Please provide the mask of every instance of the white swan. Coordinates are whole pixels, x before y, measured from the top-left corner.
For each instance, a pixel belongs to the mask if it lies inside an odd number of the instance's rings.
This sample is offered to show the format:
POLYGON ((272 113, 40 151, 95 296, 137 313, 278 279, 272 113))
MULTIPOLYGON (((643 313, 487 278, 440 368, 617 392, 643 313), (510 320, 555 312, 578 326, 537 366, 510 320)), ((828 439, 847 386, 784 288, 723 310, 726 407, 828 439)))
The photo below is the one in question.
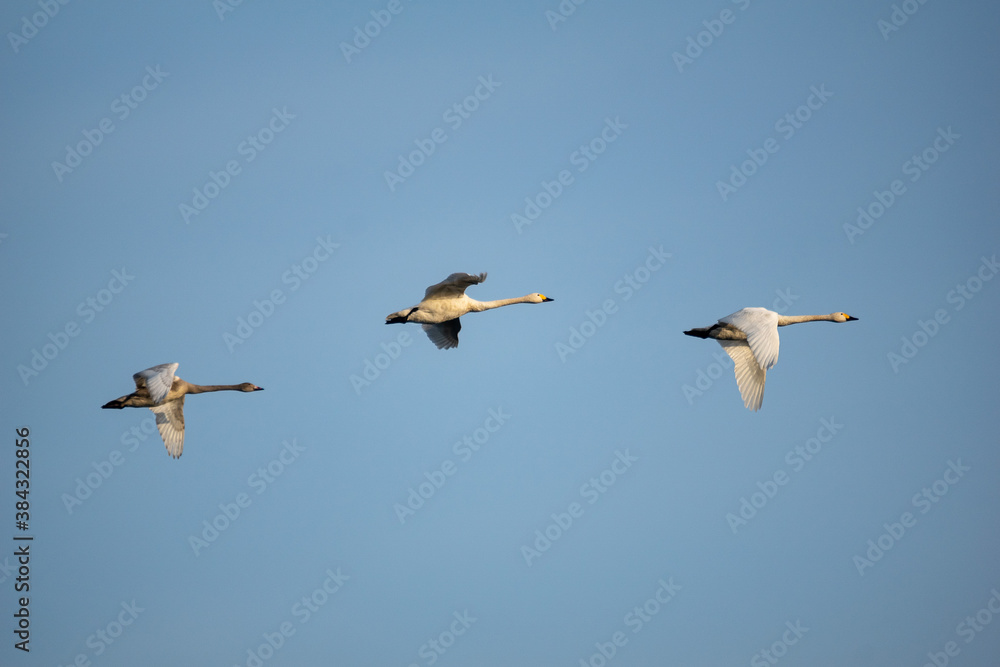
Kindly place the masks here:
POLYGON ((184 395, 228 390, 247 392, 259 391, 263 389, 249 382, 236 385, 223 385, 201 386, 189 383, 174 375, 180 364, 173 363, 154 366, 133 375, 136 391, 108 402, 101 408, 108 409, 122 409, 126 407, 148 407, 154 413, 158 429, 169 454, 175 458, 179 458, 182 452, 184 439, 184 428, 183 407, 184 395))
POLYGON ((422 324, 425 332, 431 341, 440 349, 450 349, 458 346, 458 334, 461 328, 460 317, 470 312, 477 312, 519 303, 542 303, 554 300, 538 293, 516 298, 482 302, 472 299, 465 295, 465 290, 470 286, 479 284, 485 281, 487 274, 472 275, 465 273, 453 273, 443 281, 427 288, 423 300, 416 306, 387 315, 386 324, 414 322, 422 324))
POLYGON ((845 322, 859 319, 840 312, 827 315, 785 316, 763 308, 750 307, 740 310, 719 320, 717 324, 704 328, 695 328, 684 333, 691 336, 716 339, 735 363, 735 376, 746 408, 756 411, 761 407, 767 370, 774 366, 778 358, 779 344, 778 327, 797 323, 815 321, 845 322))

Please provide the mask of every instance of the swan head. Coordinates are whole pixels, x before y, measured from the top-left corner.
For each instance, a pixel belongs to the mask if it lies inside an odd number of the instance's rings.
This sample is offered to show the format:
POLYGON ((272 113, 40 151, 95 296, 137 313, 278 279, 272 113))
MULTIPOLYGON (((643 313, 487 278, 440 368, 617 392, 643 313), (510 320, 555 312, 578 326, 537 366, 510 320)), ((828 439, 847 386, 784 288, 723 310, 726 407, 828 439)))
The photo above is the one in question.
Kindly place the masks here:
POLYGON ((833 313, 833 321, 838 322, 857 321, 858 318, 850 316, 844 312, 833 313))
POLYGON ((528 296, 531 303, 537 303, 550 302, 555 300, 544 295, 539 293, 534 293, 529 295, 528 296))
POLYGON ((247 392, 261 391, 263 388, 248 382, 239 385, 240 391, 247 392))

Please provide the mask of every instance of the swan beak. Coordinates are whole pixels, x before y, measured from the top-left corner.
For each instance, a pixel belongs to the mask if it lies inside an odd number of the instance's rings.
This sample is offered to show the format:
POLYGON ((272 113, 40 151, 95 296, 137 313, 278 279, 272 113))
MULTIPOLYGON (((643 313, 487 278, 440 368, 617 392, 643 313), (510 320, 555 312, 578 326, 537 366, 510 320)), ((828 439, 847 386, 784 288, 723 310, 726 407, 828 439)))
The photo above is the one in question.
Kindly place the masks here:
POLYGON ((253 391, 261 391, 265 389, 263 387, 255 386, 254 387, 253 391))
POLYGON ((547 297, 543 296, 543 302, 549 302, 554 301, 554 299, 547 297))
POLYGON ((847 321, 856 321, 859 319, 857 318, 852 316, 848 316, 847 319, 847 321))

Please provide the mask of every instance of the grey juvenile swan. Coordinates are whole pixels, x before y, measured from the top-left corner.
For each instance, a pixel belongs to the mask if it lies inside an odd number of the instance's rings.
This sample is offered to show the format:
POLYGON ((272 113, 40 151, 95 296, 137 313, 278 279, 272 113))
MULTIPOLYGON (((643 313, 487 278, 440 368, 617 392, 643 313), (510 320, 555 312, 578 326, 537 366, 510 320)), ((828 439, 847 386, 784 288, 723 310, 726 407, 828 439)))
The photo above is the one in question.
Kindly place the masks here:
POLYGON ((538 303, 549 302, 554 300, 538 293, 516 298, 482 302, 472 299, 464 294, 467 287, 485 282, 487 274, 472 275, 465 273, 453 273, 443 281, 426 289, 424 299, 416 306, 387 315, 386 324, 414 322, 422 324, 424 331, 432 342, 440 349, 450 349, 458 346, 458 334, 461 328, 460 317, 468 312, 477 312, 519 303, 538 303))
POLYGON ((218 385, 202 386, 189 383, 174 375, 179 365, 178 363, 156 365, 133 375, 136 391, 108 402, 101 408, 108 409, 121 409, 127 407, 148 407, 154 413, 158 429, 170 456, 177 458, 181 456, 184 439, 184 430, 183 405, 185 395, 219 391, 231 391, 252 392, 264 389, 251 383, 245 383, 234 385, 218 385))
POLYGON ((695 337, 716 339, 735 363, 735 376, 746 408, 756 411, 761 407, 767 370, 774 366, 778 358, 779 342, 777 327, 803 322, 824 321, 842 323, 859 319, 840 312, 825 315, 783 316, 764 308, 750 307, 738 311, 721 319, 710 327, 691 329, 683 333, 695 337))

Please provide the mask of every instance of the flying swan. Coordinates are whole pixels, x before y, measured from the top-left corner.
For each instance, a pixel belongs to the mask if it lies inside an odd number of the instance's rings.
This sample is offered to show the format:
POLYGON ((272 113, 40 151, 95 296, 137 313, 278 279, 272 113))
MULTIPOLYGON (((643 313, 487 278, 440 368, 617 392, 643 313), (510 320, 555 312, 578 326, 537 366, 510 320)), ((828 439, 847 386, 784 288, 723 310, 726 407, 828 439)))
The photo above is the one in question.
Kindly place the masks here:
POLYGON ((178 363, 156 365, 133 375, 136 391, 108 402, 101 408, 108 409, 122 409, 126 407, 149 407, 154 414, 157 426, 162 439, 170 456, 177 458, 181 456, 184 439, 184 431, 183 404, 185 395, 219 391, 233 391, 252 392, 264 389, 251 383, 244 383, 236 385, 220 385, 202 386, 189 383, 174 375, 179 365, 178 363))
POLYGON ((779 342, 777 327, 804 322, 825 321, 840 323, 859 319, 840 312, 825 315, 783 316, 764 308, 750 307, 738 311, 721 319, 710 327, 692 329, 683 333, 694 337, 715 339, 735 362, 735 377, 746 408, 756 411, 761 407, 767 370, 774 366, 778 358, 779 342))
POLYGON ((387 315, 386 324, 414 322, 422 324, 423 329, 431 341, 440 349, 450 349, 458 346, 458 334, 461 328, 460 317, 470 312, 477 312, 519 303, 540 303, 554 301, 538 292, 517 298, 481 302, 465 296, 465 290, 470 286, 479 284, 485 281, 487 274, 472 275, 465 273, 453 273, 443 281, 427 288, 423 300, 416 306, 387 315))

